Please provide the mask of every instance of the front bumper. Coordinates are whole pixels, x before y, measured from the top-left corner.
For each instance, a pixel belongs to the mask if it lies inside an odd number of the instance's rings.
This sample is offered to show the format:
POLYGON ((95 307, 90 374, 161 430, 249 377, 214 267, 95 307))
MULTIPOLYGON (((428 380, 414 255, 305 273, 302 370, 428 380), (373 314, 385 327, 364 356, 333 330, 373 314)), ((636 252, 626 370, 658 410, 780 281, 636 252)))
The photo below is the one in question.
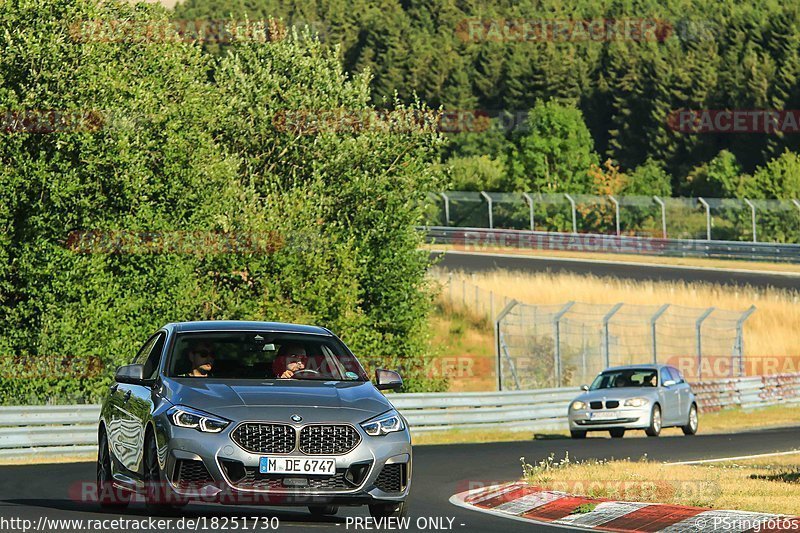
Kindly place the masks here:
POLYGON ((615 409, 607 409, 602 412, 613 412, 616 418, 608 420, 591 418, 599 411, 590 409, 582 410, 570 410, 568 416, 570 431, 584 431, 618 429, 620 428, 629 429, 644 429, 650 426, 651 406, 652 405, 648 404, 642 407, 622 407, 615 409))
MULTIPOLYGON (((168 492, 180 500, 197 500, 210 503, 280 505, 353 505, 404 501, 408 495, 411 486, 412 452, 408 429, 378 437, 368 436, 358 425, 353 425, 362 437, 356 448, 343 455, 325 454, 336 458, 336 475, 331 477, 262 475, 258 471, 260 458, 268 454, 254 454, 240 447, 231 437, 231 431, 238 425, 234 423, 218 434, 210 434, 191 429, 175 427, 164 418, 159 427, 159 456, 168 492)), ((311 457, 296 450, 280 456, 302 458, 311 457)), ((303 425, 296 425, 298 431, 303 425)))

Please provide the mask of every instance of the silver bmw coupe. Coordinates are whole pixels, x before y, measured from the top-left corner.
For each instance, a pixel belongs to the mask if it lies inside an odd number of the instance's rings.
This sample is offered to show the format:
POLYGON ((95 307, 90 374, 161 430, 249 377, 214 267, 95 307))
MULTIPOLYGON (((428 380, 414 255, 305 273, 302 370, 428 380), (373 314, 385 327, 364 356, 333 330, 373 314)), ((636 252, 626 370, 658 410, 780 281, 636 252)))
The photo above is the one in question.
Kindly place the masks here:
POLYGON ((99 502, 104 506, 126 507, 132 494, 141 494, 149 507, 161 510, 200 500, 213 503, 307 506, 313 515, 335 515, 340 505, 367 505, 374 517, 404 516, 411 483, 412 450, 408 424, 379 390, 401 388, 401 376, 393 371, 377 370, 374 386, 353 353, 331 331, 320 327, 268 322, 210 321, 167 324, 146 341, 131 365, 120 367, 102 407, 98 432, 97 484, 99 502))

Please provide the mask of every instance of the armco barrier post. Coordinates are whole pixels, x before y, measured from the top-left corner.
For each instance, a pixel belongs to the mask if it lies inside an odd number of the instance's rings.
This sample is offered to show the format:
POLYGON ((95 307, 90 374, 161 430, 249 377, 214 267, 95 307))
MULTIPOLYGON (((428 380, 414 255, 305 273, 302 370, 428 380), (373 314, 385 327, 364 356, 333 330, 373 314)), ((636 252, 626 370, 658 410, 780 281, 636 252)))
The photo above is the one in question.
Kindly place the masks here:
POLYGON ((561 387, 561 364, 560 341, 560 321, 564 314, 568 312, 570 308, 574 305, 575 301, 570 301, 553 317, 554 339, 554 364, 556 387, 561 387))
POLYGON ((607 369, 610 365, 610 356, 609 333, 608 325, 610 320, 623 305, 623 303, 618 303, 611 308, 611 309, 603 318, 602 323, 603 331, 602 329, 603 341, 603 352, 605 367, 607 369))
POLYGON ((500 325, 502 321, 508 314, 518 303, 516 300, 512 299, 501 311, 495 320, 495 325, 494 330, 495 336, 496 358, 497 391, 502 391, 502 381, 501 364, 502 350, 500 333, 500 325))
POLYGON ((653 362, 658 364, 657 353, 657 334, 656 325, 657 321, 669 307, 670 304, 665 304, 655 312, 650 321, 651 325, 652 347, 653 362))
POLYGON ((702 379, 702 339, 701 330, 702 324, 706 319, 715 309, 714 307, 710 307, 697 319, 696 324, 696 343, 697 359, 698 379, 702 379))

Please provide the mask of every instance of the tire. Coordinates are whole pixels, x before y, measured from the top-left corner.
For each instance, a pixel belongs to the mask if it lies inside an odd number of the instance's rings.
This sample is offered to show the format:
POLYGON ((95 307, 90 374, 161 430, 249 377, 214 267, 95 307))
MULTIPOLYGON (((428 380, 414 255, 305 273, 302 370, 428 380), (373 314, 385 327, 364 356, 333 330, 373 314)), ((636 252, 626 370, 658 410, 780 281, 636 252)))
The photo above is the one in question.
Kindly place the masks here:
POLYGON ((660 405, 656 404, 653 408, 651 412, 650 423, 649 427, 645 431, 648 437, 658 437, 661 431, 663 423, 660 405))
POLYGON ((697 431, 699 424, 699 419, 697 405, 693 403, 690 408, 689 417, 687 425, 681 427, 684 435, 688 436, 695 435, 697 431))
POLYGON ((155 437, 151 431, 145 440, 144 457, 145 474, 144 478, 145 482, 145 505, 147 510, 151 513, 169 513, 173 511, 177 508, 185 505, 185 502, 178 501, 177 495, 173 494, 166 482, 162 477, 158 460, 157 447, 155 437))
POLYGON ((406 516, 408 512, 408 503, 404 501, 402 502, 397 502, 385 504, 374 504, 369 506, 370 515, 374 518, 381 518, 394 517, 401 518, 406 516))
POLYGON ((338 506, 332 505, 327 505, 323 506, 321 505, 319 506, 309 506, 308 509, 312 516, 319 518, 327 516, 332 516, 337 514, 339 509, 338 506))
POLYGON ((582 430, 570 430, 570 432, 571 438, 576 439, 582 439, 586 438, 587 432, 588 431, 582 430))
POLYGON ((623 438, 625 434, 626 430, 622 428, 617 428, 619 429, 613 429, 609 430, 609 432, 612 438, 623 438))
POLYGON ((97 488, 98 502, 102 508, 114 508, 121 509, 127 507, 130 501, 131 495, 128 491, 114 487, 112 481, 112 471, 110 454, 108 448, 107 436, 105 430, 101 431, 98 446, 97 473, 97 488))

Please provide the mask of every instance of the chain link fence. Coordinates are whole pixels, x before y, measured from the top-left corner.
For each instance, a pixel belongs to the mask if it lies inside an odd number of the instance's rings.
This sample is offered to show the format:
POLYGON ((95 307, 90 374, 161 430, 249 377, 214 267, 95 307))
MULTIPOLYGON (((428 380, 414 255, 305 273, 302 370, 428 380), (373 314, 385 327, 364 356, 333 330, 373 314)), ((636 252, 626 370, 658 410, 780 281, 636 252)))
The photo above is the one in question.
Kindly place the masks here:
POLYGON ((650 363, 667 363, 678 367, 690 381, 701 381, 709 360, 718 365, 720 358, 728 359, 729 377, 745 376, 743 324, 755 310, 755 306, 743 312, 713 308, 693 308, 674 305, 634 305, 621 302, 614 305, 607 305, 572 302, 556 305, 530 305, 512 301, 500 311, 495 323, 499 372, 497 385, 500 390, 570 387, 590 383, 598 372, 609 366, 650 363))
POLYGON ((800 201, 796 199, 780 200, 725 199, 715 198, 663 198, 655 196, 605 196, 573 194, 514 193, 449 191, 429 194, 426 225, 431 226, 510 229, 572 233, 592 233, 623 236, 643 236, 659 238, 778 243, 800 243, 800 201))

